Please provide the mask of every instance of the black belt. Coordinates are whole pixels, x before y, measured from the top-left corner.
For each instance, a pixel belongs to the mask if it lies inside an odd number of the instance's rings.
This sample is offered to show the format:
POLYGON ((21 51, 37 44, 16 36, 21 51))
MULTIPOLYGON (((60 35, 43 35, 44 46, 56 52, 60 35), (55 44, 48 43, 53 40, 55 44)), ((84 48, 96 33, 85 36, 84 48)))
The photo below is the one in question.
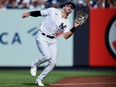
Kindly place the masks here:
POLYGON ((51 36, 47 35, 44 33, 41 34, 51 39, 55 38, 55 36, 51 36))

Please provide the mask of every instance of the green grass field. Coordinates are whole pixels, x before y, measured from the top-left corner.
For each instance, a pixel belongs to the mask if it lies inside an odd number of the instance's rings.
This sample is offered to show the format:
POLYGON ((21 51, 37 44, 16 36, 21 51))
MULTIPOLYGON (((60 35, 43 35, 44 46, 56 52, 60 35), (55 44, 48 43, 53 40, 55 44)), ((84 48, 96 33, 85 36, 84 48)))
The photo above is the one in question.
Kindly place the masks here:
MULTIPOLYGON (((38 86, 34 84, 36 77, 32 77, 30 74, 29 70, 0 70, 0 87, 38 87, 38 86)), ((97 71, 99 70, 79 70, 75 71, 77 70, 73 71, 54 71, 56 70, 53 71, 49 74, 47 78, 45 78, 44 83, 47 85, 57 82, 57 81, 66 77, 75 77, 90 76, 111 76, 115 75, 116 77, 116 71, 102 70, 97 71)), ((38 71, 37 75, 39 75, 40 71, 38 71)))

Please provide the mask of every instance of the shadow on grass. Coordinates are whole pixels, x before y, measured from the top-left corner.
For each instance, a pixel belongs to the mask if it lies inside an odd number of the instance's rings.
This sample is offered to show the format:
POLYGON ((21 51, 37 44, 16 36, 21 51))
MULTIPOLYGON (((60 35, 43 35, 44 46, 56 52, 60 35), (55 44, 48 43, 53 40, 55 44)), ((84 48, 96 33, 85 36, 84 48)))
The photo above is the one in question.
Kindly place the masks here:
MULTIPOLYGON (((28 86, 26 87, 30 86, 33 87, 31 86, 38 87, 38 85, 34 83, 8 83, 4 82, 6 83, 0 83, 0 87, 10 86, 8 87, 15 86, 28 86)), ((48 87, 49 85, 50 84, 45 84, 45 86, 43 87, 48 87)))
MULTIPOLYGON (((22 85, 34 86, 37 86, 37 84, 31 83, 22 83, 22 85)), ((44 84, 45 86, 46 87, 50 86, 50 84, 44 84)))
POLYGON ((23 85, 31 85, 36 86, 36 84, 34 83, 20 83, 23 85))

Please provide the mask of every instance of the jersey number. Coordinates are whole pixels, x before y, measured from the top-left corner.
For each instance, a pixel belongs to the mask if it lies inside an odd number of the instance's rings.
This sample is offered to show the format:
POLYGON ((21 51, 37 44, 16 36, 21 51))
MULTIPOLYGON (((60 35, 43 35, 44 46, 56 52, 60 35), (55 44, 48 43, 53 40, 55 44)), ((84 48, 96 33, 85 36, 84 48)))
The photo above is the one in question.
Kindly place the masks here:
POLYGON ((63 29, 67 27, 66 25, 63 24, 65 23, 61 23, 59 27, 61 29, 63 29))

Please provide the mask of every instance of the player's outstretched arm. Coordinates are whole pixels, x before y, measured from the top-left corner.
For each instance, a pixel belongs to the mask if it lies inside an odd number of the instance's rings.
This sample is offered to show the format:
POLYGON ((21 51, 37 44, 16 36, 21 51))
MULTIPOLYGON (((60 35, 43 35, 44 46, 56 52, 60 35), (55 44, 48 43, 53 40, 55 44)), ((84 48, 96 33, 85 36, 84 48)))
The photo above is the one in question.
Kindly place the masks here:
POLYGON ((63 33, 64 38, 67 39, 71 36, 72 36, 72 35, 79 25, 79 24, 75 22, 74 25, 75 26, 71 29, 69 29, 71 30, 65 33, 63 33))
POLYGON ((39 11, 31 11, 33 12, 29 12, 23 13, 22 18, 25 18, 31 16, 36 17, 41 16, 41 12, 39 11))

